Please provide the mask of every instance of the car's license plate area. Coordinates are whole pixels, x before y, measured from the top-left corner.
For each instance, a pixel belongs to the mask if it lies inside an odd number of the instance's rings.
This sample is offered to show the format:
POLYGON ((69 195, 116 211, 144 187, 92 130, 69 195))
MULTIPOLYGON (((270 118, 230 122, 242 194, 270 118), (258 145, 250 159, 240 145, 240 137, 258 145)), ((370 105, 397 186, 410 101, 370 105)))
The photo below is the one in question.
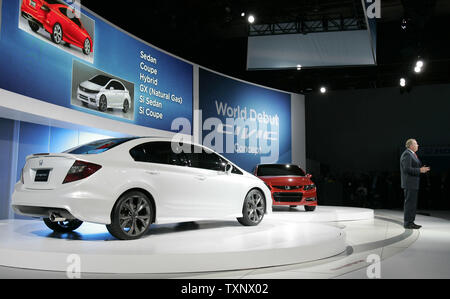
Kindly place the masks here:
POLYGON ((33 181, 38 182, 47 182, 49 177, 50 171, 50 169, 41 169, 36 171, 35 180, 33 181))

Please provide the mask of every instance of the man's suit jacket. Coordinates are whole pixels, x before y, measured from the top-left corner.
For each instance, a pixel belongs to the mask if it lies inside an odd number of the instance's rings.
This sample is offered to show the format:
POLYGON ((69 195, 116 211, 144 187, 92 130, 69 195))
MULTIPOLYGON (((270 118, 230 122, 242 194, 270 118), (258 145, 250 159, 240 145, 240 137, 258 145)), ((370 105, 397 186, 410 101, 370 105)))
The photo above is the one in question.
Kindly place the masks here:
POLYGON ((415 154, 408 149, 406 149, 402 154, 400 160, 401 182, 401 188, 405 189, 409 189, 418 190, 420 182, 420 168, 422 165, 420 161, 415 154))

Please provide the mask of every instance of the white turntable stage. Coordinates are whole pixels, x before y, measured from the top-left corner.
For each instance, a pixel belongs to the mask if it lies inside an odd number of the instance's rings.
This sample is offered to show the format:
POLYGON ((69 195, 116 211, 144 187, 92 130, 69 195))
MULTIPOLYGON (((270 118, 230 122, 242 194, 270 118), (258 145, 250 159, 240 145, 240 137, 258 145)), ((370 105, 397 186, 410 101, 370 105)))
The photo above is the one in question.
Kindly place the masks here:
POLYGON ((66 271, 69 265, 73 261, 71 255, 75 254, 81 260, 81 273, 181 273, 251 269, 292 264, 322 259, 342 253, 347 247, 345 233, 340 229, 326 222, 370 219, 374 217, 373 210, 352 208, 318 206, 315 212, 305 212, 302 207, 290 209, 276 208, 271 215, 267 215, 261 224, 255 227, 243 227, 236 221, 207 221, 168 225, 153 225, 148 234, 139 240, 129 241, 115 240, 107 231, 105 226, 85 223, 72 234, 57 234, 48 229, 41 220, 10 220, 0 221, 0 266, 51 271, 66 271))

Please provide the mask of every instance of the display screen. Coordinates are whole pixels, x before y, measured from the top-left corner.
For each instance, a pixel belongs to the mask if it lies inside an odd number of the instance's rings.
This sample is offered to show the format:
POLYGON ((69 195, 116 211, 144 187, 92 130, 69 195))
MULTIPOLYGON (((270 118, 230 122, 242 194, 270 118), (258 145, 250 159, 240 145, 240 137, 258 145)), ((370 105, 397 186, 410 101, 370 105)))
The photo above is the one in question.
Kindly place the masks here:
POLYGON ((0 41, 0 88, 50 103, 107 118, 162 130, 170 131, 174 120, 179 118, 188 119, 192 124, 193 90, 193 65, 160 50, 130 35, 83 8, 79 10, 61 1, 46 1, 12 0, 3 2, 2 21, 0 41))
POLYGON ((215 150, 246 170, 252 172, 255 166, 262 163, 291 163, 291 99, 290 94, 258 86, 224 76, 204 69, 199 69, 199 106, 201 110, 201 116, 203 144, 215 150))

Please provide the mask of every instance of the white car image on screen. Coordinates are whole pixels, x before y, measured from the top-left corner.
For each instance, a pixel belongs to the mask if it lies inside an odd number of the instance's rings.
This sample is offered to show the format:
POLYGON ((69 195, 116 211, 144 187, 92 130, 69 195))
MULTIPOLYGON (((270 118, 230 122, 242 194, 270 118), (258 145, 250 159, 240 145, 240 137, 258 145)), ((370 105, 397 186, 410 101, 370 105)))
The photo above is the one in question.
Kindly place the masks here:
POLYGON ((120 81, 104 75, 97 75, 90 79, 81 83, 78 87, 77 93, 77 97, 83 104, 86 108, 90 104, 95 105, 98 109, 98 110, 103 112, 110 108, 122 109, 124 113, 128 112, 130 108, 131 99, 129 91, 126 88, 120 81))
POLYGON ((48 227, 57 232, 69 232, 79 227, 83 221, 104 224, 112 235, 119 239, 137 239, 144 235, 152 223, 163 223, 186 222, 211 219, 236 219, 245 226, 253 226, 259 224, 266 213, 270 213, 272 209, 271 192, 262 180, 243 170, 222 156, 200 145, 188 143, 174 143, 170 139, 145 137, 115 138, 96 141, 58 154, 37 154, 28 156, 21 175, 21 181, 16 183, 12 199, 12 207, 17 214, 43 218, 48 227))

